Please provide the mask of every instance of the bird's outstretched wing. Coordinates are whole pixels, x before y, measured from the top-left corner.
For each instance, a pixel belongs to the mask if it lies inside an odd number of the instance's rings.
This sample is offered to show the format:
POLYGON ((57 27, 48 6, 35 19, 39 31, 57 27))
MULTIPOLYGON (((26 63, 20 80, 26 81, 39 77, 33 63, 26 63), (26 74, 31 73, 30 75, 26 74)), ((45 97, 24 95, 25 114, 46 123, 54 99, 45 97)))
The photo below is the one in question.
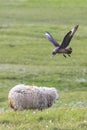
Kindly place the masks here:
POLYGON ((46 32, 45 34, 47 38, 50 42, 52 42, 55 47, 59 47, 61 46, 57 43, 49 32, 46 32))
POLYGON ((61 45, 60 44, 60 48, 66 48, 69 44, 73 36, 77 30, 79 25, 76 25, 73 29, 66 34, 61 45))

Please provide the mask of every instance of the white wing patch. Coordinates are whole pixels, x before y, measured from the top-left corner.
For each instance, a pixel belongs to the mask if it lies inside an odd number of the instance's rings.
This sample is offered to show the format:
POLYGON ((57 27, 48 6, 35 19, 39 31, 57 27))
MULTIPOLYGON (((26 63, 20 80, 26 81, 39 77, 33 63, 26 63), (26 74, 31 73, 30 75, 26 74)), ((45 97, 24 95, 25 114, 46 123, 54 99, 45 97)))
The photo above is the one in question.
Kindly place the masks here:
POLYGON ((46 32, 45 34, 47 38, 50 38, 50 35, 46 32))

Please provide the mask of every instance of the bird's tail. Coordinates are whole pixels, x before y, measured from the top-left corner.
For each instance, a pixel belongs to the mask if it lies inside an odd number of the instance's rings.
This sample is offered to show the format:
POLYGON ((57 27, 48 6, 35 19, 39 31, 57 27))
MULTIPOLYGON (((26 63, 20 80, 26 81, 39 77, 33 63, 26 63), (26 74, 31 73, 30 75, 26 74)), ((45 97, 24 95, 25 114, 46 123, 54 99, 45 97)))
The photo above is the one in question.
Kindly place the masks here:
POLYGON ((67 54, 71 54, 72 52, 72 48, 71 47, 67 49, 67 54))

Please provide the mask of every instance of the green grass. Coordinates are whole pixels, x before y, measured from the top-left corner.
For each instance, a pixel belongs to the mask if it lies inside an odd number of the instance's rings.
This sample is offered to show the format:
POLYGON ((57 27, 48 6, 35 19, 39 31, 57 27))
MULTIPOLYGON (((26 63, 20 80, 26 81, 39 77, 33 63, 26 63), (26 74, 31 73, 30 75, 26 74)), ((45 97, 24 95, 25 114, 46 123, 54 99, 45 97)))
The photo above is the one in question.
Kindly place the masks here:
POLYGON ((0 0, 0 130, 45 130, 87 130, 87 25, 87 1, 79 0, 18 0, 4 0, 0 0), (8 104, 8 93, 10 89, 14 86, 20 83, 41 86, 53 87, 57 88, 60 96, 60 98, 52 108, 45 110, 41 112, 36 110, 33 110, 17 112, 11 111, 8 104), (61 55, 57 55, 54 57, 52 57, 51 53, 53 49, 53 45, 46 39, 45 34, 46 31, 49 31, 60 44, 64 36, 75 24, 79 24, 79 27, 74 37, 71 42, 70 46, 74 49, 70 59, 70 57, 65 58, 61 55))
POLYGON ((87 110, 83 108, 79 108, 79 110, 76 108, 70 108, 62 107, 64 108, 55 109, 57 108, 52 108, 48 110, 44 110, 43 112, 35 111, 30 110, 30 111, 15 112, 7 111, 4 113, 2 113, 2 116, 0 118, 1 129, 3 129, 7 128, 7 130, 11 130, 13 129, 20 130, 22 129, 27 130, 31 129, 36 130, 40 129, 45 130, 68 130, 68 128, 73 130, 77 130, 77 129, 81 130, 82 129, 86 130, 87 126, 86 115, 85 116, 86 111, 87 110), (56 112, 57 110, 57 114, 56 112))

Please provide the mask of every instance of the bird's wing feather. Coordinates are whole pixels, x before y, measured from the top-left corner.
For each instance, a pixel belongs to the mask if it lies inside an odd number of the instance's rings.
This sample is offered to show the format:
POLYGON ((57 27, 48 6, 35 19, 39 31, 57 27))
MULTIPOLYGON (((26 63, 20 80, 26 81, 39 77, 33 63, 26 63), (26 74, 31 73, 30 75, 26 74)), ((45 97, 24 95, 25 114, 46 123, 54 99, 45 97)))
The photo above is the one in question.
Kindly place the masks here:
POLYGON ((47 38, 50 42, 52 42, 55 47, 59 47, 60 45, 57 43, 49 32, 46 32, 45 34, 47 38))
POLYGON ((79 25, 76 25, 73 29, 66 34, 60 47, 61 48, 66 48, 69 44, 73 36, 78 28, 79 25))

